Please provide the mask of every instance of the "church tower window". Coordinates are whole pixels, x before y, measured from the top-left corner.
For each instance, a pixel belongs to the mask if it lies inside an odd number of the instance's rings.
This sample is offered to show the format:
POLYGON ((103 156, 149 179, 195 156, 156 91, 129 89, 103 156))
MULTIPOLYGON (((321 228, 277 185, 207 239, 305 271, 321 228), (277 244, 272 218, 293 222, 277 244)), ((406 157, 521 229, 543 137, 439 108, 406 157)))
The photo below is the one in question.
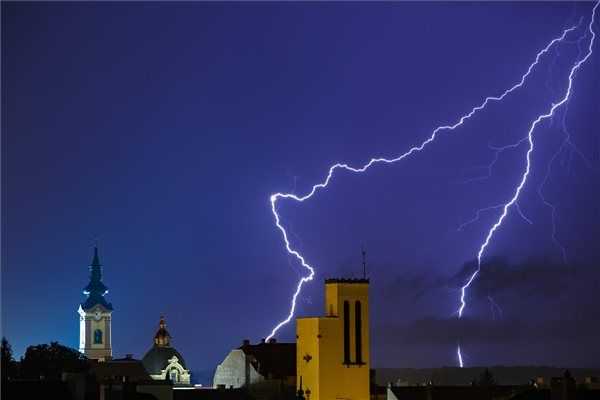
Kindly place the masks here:
POLYGON ((103 334, 101 329, 96 329, 94 332, 94 344, 102 344, 103 342, 103 334))
POLYGON ((361 302, 356 300, 355 305, 355 346, 356 356, 355 354, 357 364, 363 364, 362 355, 362 327, 361 306, 361 302))
POLYGON ((350 306, 348 301, 344 301, 343 329, 343 335, 344 357, 344 364, 351 364, 350 357, 350 306))

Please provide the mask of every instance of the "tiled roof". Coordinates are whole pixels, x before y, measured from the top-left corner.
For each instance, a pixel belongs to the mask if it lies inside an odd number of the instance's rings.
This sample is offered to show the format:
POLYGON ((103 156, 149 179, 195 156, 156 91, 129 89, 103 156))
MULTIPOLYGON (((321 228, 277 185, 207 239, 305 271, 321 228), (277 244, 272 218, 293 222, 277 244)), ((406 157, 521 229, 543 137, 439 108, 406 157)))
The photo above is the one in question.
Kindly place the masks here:
POLYGON ((240 348, 247 355, 252 357, 251 362, 258 372, 267 379, 271 378, 280 379, 290 376, 296 376, 296 343, 290 343, 264 342, 255 345, 249 344, 243 344, 240 348))

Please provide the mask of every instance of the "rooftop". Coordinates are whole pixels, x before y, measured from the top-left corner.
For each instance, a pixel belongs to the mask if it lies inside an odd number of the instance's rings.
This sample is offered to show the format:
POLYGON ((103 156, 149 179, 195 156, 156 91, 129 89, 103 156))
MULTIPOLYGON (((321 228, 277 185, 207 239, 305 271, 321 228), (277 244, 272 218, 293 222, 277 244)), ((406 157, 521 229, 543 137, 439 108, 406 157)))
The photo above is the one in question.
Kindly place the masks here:
POLYGON ((357 279, 351 278, 327 278, 329 279, 325 279, 325 284, 343 283, 358 284, 368 284, 370 279, 366 278, 355 278, 357 279))
POLYGON ((267 342, 263 342, 256 344, 251 344, 246 339, 240 349, 247 355, 251 357, 251 362, 260 374, 266 378, 274 378, 279 379, 296 375, 296 343, 279 343, 274 338, 267 342))

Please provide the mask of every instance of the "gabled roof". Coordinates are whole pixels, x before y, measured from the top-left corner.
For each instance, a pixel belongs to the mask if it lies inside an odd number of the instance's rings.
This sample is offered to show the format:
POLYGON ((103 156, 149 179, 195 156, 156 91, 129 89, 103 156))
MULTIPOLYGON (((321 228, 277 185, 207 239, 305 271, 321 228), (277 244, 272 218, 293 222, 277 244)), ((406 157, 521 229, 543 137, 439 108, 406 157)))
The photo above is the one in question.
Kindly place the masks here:
POLYGON ((251 357, 250 361, 257 371, 261 375, 267 379, 282 379, 291 376, 296 376, 296 343, 278 343, 273 340, 269 342, 264 342, 254 345, 245 342, 240 348, 246 355, 251 357))
POLYGON ((99 381, 114 380, 120 380, 120 377, 125 377, 130 381, 135 381, 139 382, 146 381, 151 381, 151 378, 145 369, 141 361, 133 358, 125 358, 121 359, 116 359, 103 362, 93 363, 92 366, 92 372, 99 381))

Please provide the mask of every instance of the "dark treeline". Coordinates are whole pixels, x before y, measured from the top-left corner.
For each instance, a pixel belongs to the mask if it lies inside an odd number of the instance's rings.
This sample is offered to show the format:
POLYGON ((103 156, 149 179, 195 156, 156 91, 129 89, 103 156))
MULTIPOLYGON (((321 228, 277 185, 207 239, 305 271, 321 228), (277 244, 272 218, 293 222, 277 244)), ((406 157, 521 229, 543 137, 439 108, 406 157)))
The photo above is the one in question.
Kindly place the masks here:
POLYGON ((77 350, 61 345, 57 342, 52 342, 49 344, 41 344, 29 346, 19 362, 14 359, 11 346, 7 339, 3 338, 1 344, 1 349, 2 381, 18 379, 60 380, 63 372, 86 372, 89 367, 86 357, 77 350))
MULTIPOLYGON (((67 400, 73 398, 67 383, 64 379, 64 373, 83 374, 85 380, 93 381, 89 375, 90 365, 86 357, 76 350, 62 345, 57 342, 29 346, 23 356, 17 362, 14 358, 11 346, 7 339, 3 338, 1 344, 1 369, 2 389, 1 398, 59 398, 67 400)), ((98 399, 93 393, 85 398, 98 399)), ((93 390, 95 386, 89 385, 89 389, 93 390)))

